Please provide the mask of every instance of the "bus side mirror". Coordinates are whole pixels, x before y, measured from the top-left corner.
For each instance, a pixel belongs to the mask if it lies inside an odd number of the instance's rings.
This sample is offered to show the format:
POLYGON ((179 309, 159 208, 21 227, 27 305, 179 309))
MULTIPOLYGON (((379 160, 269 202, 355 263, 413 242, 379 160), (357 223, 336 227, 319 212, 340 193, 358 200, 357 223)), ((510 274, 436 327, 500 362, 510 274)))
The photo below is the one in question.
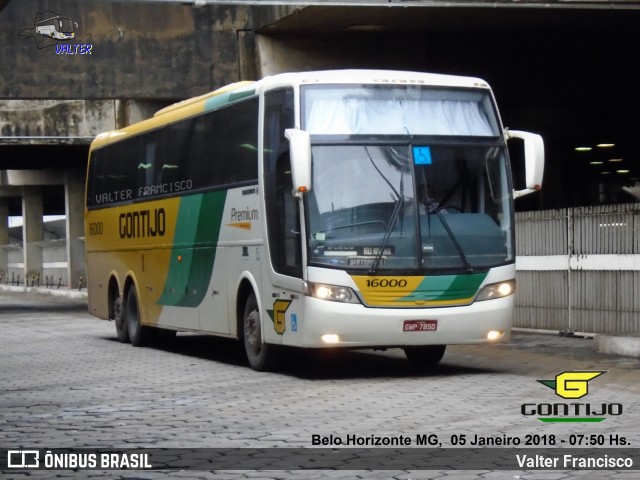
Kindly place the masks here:
POLYGON ((507 140, 513 138, 523 139, 524 143, 525 165, 525 176, 526 182, 525 189, 521 190, 514 190, 513 194, 515 199, 541 189, 544 169, 544 142, 540 135, 528 132, 512 130, 505 130, 507 140))
POLYGON ((290 152, 292 175, 293 189, 296 194, 300 194, 311 190, 311 145, 309 133, 303 130, 297 129, 285 129, 285 137, 290 141, 290 152))

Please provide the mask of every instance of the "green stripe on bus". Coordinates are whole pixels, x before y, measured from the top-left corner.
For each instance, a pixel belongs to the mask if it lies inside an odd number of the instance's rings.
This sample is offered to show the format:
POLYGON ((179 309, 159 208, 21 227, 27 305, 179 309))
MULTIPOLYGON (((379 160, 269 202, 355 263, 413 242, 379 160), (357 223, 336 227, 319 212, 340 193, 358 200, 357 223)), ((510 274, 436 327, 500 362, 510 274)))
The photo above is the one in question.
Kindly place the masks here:
POLYGON ((468 274, 460 275, 446 275, 426 276, 414 291, 410 294, 404 297, 397 299, 398 302, 413 302, 421 300, 428 301, 451 301, 469 298, 474 296, 487 275, 486 271, 485 273, 468 274))
POLYGON ((598 423, 604 421, 607 417, 539 417, 538 420, 547 423, 598 423))
POLYGON ((206 100, 204 106, 204 111, 212 110, 245 98, 255 95, 255 88, 247 89, 239 88, 239 89, 217 95, 206 100))
POLYGON ((447 291, 443 293, 439 300, 458 299, 474 297, 478 289, 486 277, 488 273, 484 272, 484 273, 467 274, 461 275, 456 275, 451 285, 447 291))
POLYGON ((162 295, 158 301, 159 304, 173 306, 196 307, 202 302, 207 290, 213 269, 224 206, 226 198, 226 191, 219 191, 182 197, 179 208, 174 241, 167 277, 162 295))

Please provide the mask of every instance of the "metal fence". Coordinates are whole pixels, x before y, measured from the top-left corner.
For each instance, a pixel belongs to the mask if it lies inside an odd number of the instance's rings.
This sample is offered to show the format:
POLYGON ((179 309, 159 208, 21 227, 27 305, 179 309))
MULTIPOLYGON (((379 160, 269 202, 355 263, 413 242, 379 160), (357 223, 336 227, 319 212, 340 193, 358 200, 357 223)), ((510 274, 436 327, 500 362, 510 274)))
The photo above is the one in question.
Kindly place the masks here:
POLYGON ((517 271, 518 289, 516 299, 515 327, 600 333, 640 333, 640 203, 604 206, 516 213, 517 271))

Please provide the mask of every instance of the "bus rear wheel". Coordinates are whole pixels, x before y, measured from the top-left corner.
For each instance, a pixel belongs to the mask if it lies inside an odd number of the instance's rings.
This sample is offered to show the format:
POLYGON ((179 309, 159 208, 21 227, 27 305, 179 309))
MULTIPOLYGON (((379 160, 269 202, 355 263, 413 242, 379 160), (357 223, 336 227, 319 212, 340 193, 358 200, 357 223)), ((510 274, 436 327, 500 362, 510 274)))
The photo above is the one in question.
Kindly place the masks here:
POLYGON ((251 293, 246 300, 243 317, 242 326, 242 344, 248 361, 251 367, 257 371, 264 371, 269 370, 275 367, 277 362, 275 347, 264 342, 261 327, 261 322, 260 313, 255 295, 251 293))
POLYGON ((133 285, 129 290, 126 297, 124 312, 129 338, 133 346, 143 346, 148 342, 149 332, 150 334, 148 327, 145 327, 140 324, 139 305, 135 288, 133 285))
POLYGON ((430 345, 432 346, 406 347, 405 346, 404 351, 407 358, 412 365, 423 368, 432 367, 438 364, 443 357, 446 349, 446 345, 430 345))
POLYGON ((122 343, 129 343, 129 337, 128 328, 124 318, 124 315, 122 301, 122 297, 118 295, 113 302, 113 319, 115 324, 118 340, 122 343))

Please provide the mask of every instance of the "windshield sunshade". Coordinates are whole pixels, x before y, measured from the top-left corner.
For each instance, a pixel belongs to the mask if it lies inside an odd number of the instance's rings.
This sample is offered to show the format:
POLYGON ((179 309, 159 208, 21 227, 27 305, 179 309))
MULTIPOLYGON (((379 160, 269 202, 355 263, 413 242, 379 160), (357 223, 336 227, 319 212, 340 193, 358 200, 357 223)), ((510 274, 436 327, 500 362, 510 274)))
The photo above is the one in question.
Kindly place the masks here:
POLYGON ((498 135, 498 125, 488 92, 459 89, 437 89, 418 86, 327 86, 306 86, 302 89, 304 129, 311 134, 344 135, 430 135, 494 137, 498 135))

